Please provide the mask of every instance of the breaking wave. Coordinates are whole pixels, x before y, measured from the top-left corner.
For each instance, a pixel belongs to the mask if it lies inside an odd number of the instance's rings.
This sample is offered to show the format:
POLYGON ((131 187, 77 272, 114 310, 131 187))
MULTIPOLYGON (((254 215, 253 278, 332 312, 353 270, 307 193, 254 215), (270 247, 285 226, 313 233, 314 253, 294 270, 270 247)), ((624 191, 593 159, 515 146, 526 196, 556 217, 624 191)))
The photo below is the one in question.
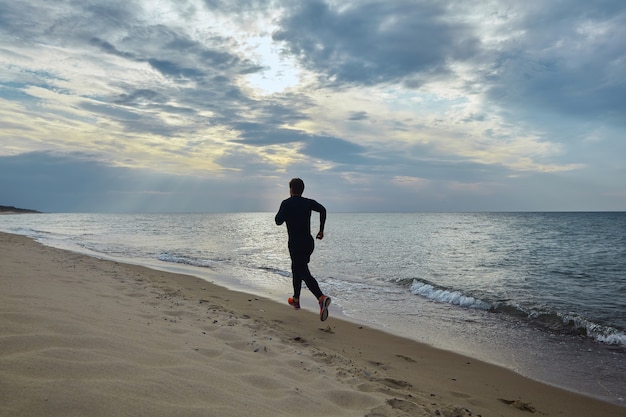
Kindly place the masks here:
POLYGON ((574 313, 565 314, 557 311, 544 311, 534 308, 527 308, 513 303, 509 300, 487 301, 461 292, 457 290, 438 286, 429 282, 413 279, 409 283, 406 279, 398 282, 409 284, 410 292, 436 302, 449 304, 465 308, 485 310, 492 313, 503 314, 515 319, 521 320, 547 331, 565 335, 589 337, 598 342, 617 346, 626 347, 626 334, 623 330, 597 323, 574 313))

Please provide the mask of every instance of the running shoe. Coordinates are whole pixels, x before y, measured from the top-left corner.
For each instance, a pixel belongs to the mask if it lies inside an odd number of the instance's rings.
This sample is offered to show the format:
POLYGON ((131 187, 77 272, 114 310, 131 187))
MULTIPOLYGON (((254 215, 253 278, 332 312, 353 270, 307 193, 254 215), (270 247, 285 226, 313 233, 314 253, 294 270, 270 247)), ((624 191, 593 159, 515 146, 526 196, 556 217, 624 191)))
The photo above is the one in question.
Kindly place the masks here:
POLYGON ((293 297, 289 297, 291 298, 288 298, 288 303, 292 306, 297 310, 301 309, 300 308, 300 304, 298 299, 297 302, 293 297))
POLYGON ((320 298, 319 302, 320 308, 320 319, 321 321, 325 321, 328 317, 329 312, 328 308, 331 303, 331 298, 324 295, 320 298))

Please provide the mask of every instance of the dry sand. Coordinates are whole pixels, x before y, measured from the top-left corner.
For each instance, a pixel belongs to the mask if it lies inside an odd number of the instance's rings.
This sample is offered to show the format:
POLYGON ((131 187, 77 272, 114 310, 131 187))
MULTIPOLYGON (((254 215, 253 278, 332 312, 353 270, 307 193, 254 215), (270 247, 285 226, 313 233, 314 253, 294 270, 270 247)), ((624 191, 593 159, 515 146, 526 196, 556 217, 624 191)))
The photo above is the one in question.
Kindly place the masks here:
POLYGON ((544 385, 501 368, 332 317, 322 324, 316 314, 251 295, 228 290, 197 278, 103 260, 43 246, 25 237, 0 233, 0 416, 152 416, 447 416, 566 416, 571 417, 626 416, 626 408, 544 385))

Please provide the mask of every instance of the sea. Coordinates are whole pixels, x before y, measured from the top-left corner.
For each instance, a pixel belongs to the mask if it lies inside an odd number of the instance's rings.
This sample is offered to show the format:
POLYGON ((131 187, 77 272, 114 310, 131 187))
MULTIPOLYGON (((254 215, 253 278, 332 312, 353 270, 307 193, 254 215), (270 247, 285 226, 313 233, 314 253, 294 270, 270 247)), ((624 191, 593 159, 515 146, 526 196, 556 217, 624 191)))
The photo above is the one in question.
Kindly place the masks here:
MULTIPOLYGON (((318 240, 309 266, 324 292, 333 298, 330 322, 337 317, 505 367, 532 379, 626 406, 626 212, 404 213, 328 213, 324 240, 318 240)), ((50 213, 0 216, 0 231, 28 236, 43 244, 106 259, 192 275, 232 289, 266 297, 285 304, 285 314, 295 314, 286 302, 292 291, 286 227, 274 224, 274 213, 109 214, 91 213, 50 213)), ((301 300, 303 308, 317 310, 315 298, 304 287, 301 300)), ((314 212, 311 230, 316 233, 320 222, 314 212)))

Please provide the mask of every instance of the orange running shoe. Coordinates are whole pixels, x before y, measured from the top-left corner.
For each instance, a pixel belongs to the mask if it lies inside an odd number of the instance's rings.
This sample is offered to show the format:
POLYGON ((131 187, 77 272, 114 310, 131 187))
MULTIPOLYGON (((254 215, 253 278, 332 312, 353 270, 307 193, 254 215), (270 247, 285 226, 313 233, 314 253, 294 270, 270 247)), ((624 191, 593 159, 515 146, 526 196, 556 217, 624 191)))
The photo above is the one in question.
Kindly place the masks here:
POLYGON ((320 319, 321 321, 325 321, 328 317, 329 312, 328 308, 331 303, 331 298, 324 295, 319 299, 320 311, 320 319))
POLYGON ((288 304, 289 304, 295 308, 297 310, 301 309, 300 308, 299 298, 297 301, 295 298, 291 297, 289 298, 288 299, 288 304))

